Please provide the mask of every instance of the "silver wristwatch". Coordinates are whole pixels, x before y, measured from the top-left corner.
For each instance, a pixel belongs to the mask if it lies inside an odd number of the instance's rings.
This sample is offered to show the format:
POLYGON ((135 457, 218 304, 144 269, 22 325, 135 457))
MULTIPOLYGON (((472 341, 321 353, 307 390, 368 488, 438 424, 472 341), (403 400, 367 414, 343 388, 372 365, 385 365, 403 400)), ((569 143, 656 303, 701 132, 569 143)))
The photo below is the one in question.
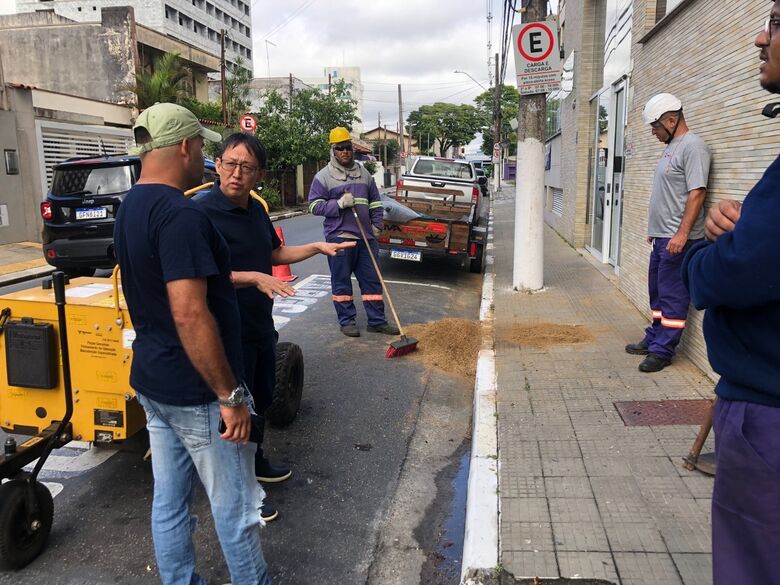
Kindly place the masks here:
POLYGON ((236 388, 233 389, 229 397, 225 399, 218 399, 219 406, 232 407, 230 408, 237 407, 250 401, 251 397, 251 394, 245 383, 241 381, 236 388))

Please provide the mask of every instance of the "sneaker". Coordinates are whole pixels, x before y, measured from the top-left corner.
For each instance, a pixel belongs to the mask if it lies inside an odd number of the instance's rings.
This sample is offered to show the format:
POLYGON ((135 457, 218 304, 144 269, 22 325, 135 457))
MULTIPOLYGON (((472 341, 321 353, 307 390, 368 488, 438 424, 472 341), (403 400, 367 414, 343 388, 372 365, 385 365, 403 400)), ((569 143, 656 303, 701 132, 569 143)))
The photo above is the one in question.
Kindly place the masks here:
POLYGON ((278 510, 265 503, 263 503, 261 510, 261 517, 266 523, 271 522, 277 519, 279 515, 278 510))
POLYGON ((648 345, 644 340, 637 343, 631 343, 625 346, 626 353, 634 355, 649 355, 649 350, 648 345))
POLYGON ((386 322, 380 325, 370 325, 365 329, 369 332, 374 332, 381 333, 389 335, 399 335, 400 333, 399 328, 386 322))
POLYGON ((268 483, 278 483, 286 480, 291 477, 291 470, 286 467, 273 465, 266 459, 264 459, 255 461, 255 469, 256 479, 261 482, 268 483))
POLYGON ((663 357, 653 353, 649 353, 645 359, 638 366, 639 371, 649 373, 660 371, 671 364, 671 359, 663 357))
POLYGON ((353 323, 351 324, 341 326, 341 332, 345 335, 351 337, 360 337, 360 331, 356 324, 353 323))

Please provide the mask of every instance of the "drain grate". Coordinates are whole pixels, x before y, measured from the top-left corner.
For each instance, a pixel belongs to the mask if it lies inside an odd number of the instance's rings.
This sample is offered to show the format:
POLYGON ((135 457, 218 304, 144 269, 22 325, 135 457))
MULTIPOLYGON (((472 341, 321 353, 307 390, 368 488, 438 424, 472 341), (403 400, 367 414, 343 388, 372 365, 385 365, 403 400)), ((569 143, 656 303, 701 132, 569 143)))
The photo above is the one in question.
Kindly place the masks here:
POLYGON ((661 401, 619 401, 613 403, 624 422, 626 426, 690 425, 701 425, 713 402, 709 400, 663 400, 661 401))

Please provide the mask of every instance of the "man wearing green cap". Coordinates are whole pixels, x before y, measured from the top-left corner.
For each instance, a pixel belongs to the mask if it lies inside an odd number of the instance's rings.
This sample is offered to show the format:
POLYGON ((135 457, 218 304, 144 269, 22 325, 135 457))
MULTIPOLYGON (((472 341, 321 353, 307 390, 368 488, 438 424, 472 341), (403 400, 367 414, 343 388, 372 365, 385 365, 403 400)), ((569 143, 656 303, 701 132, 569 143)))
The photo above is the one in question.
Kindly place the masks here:
POLYGON ((210 500, 214 522, 233 585, 270 585, 258 531, 263 493, 254 476, 254 443, 248 442, 251 425, 252 400, 242 378, 240 322, 235 292, 230 280, 230 255, 225 241, 199 205, 185 198, 182 192, 200 183, 203 171, 203 140, 221 141, 221 135, 202 127, 194 115, 183 107, 168 103, 151 106, 140 115, 133 130, 142 163, 140 179, 126 195, 117 215, 114 234, 116 254, 122 273, 123 290, 136 334, 130 381, 146 414, 151 447, 154 478, 152 529, 158 568, 163 585, 206 585, 206 581, 196 573, 192 530, 196 523, 189 510, 197 477, 201 481, 210 500))

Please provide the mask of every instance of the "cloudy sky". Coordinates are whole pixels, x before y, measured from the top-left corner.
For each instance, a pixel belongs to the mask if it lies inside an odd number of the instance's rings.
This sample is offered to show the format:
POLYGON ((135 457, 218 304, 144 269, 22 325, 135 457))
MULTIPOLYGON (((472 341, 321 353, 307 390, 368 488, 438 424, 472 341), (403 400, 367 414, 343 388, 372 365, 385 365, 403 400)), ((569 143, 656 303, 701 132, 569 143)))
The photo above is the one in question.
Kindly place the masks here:
MULTIPOLYGON (((502 0, 338 0, 286 0, 282 2, 255 0, 253 6, 254 73, 256 77, 263 77, 270 76, 293 75, 301 79, 321 77, 327 66, 360 66, 364 90, 363 119, 366 130, 376 126, 378 112, 384 122, 394 129, 398 119, 397 84, 402 83, 405 114, 425 103, 444 101, 455 103, 472 103, 473 98, 484 90, 467 76, 454 70, 466 71, 487 88, 488 82, 487 24, 486 19, 488 3, 493 7, 492 41, 494 54, 499 50, 502 0)), ((512 81, 513 62, 507 72, 507 83, 512 81)))

